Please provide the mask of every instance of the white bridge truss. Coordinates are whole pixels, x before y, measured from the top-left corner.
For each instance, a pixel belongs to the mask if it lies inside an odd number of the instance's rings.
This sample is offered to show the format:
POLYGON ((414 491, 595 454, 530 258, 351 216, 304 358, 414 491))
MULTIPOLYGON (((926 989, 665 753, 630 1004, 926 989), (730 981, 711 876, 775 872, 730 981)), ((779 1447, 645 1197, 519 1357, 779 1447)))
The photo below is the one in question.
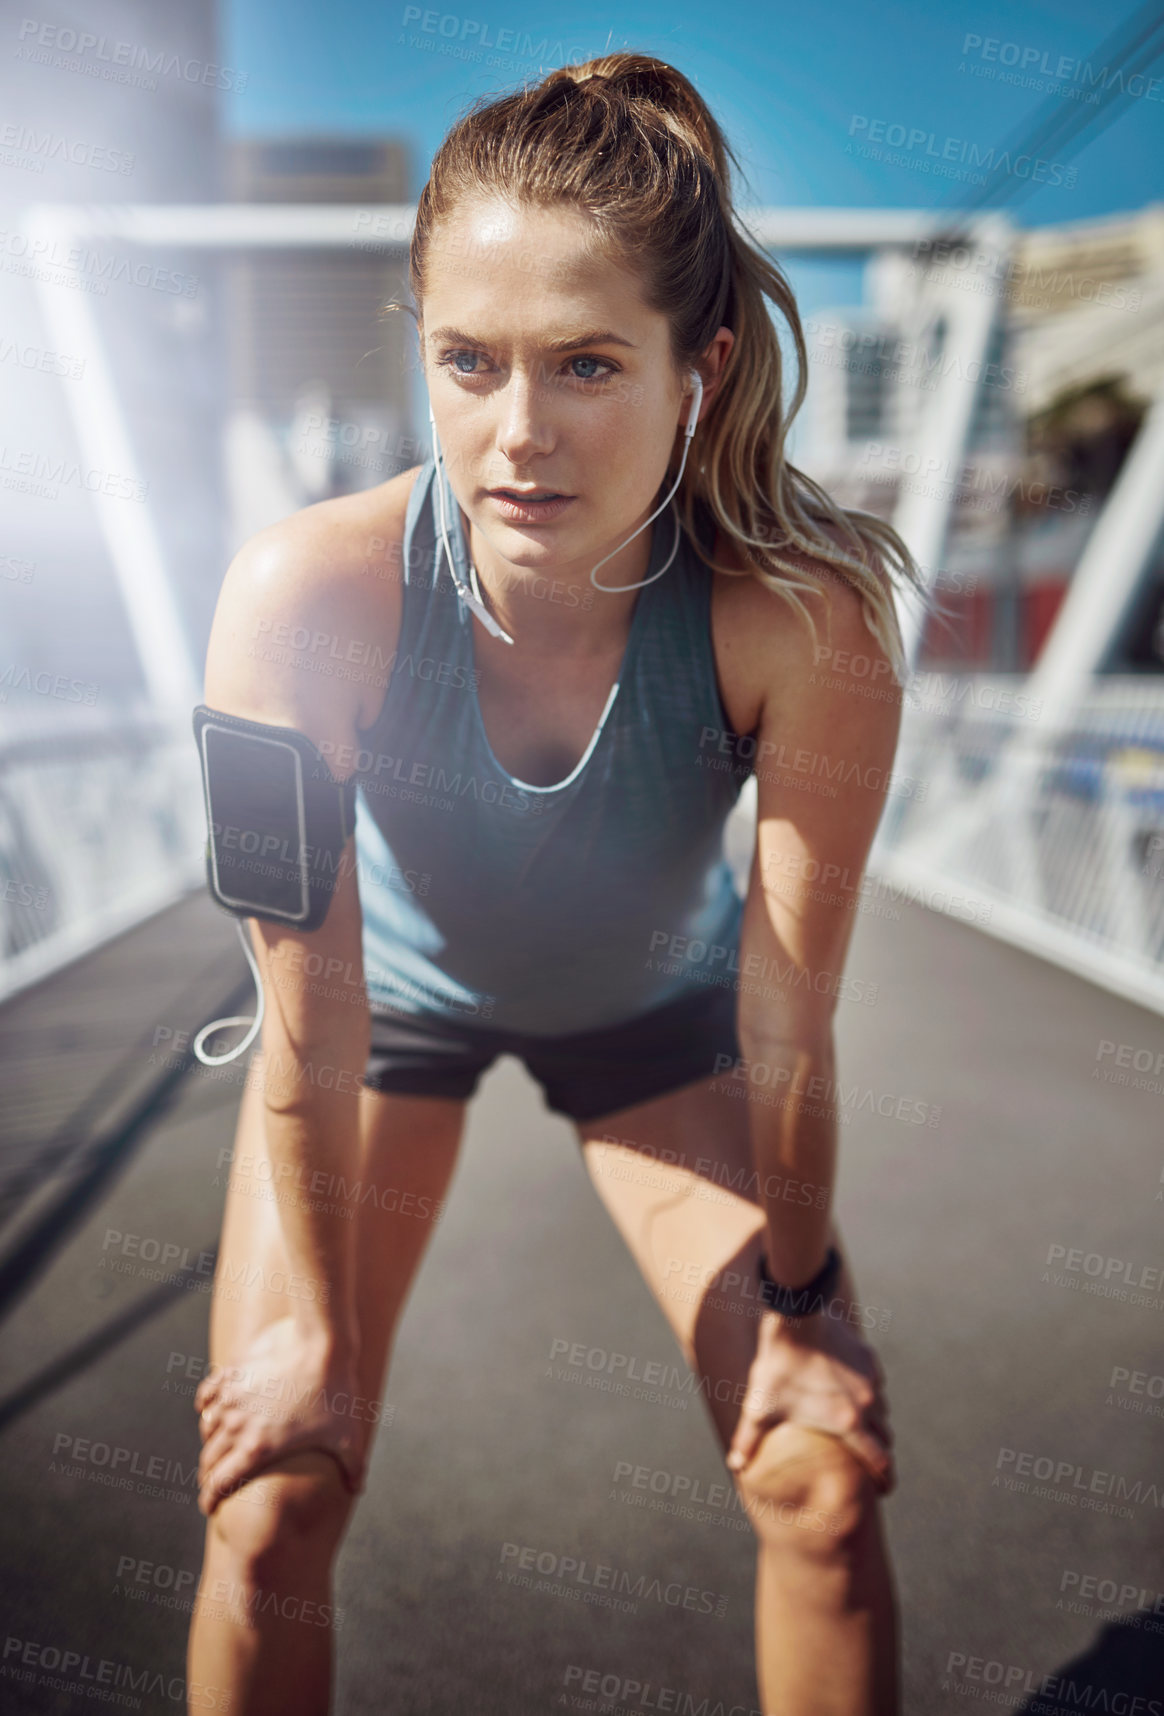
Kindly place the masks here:
MULTIPOLYGON (((925 793, 889 794, 868 870, 875 888, 903 891, 1164 1014, 1164 680, 1104 677, 1097 670, 1148 569, 1164 516, 1164 400, 1156 399, 1097 522, 1037 665, 1027 676, 916 674, 909 685, 895 779, 925 782, 925 793)), ((0 879, 18 878, 47 903, 9 897, 0 908, 0 996, 14 992, 202 884, 205 823, 189 713, 203 693, 148 502, 130 509, 96 493, 93 501, 149 689, 149 710, 104 728, 13 740, 0 747, 0 879), (80 834, 67 850, 54 835, 66 822, 80 834)), ((236 251, 296 247, 405 255, 413 227, 413 206, 188 205, 39 205, 29 210, 22 225, 30 245, 59 246, 103 237, 137 245, 236 251)), ((944 286, 924 268, 913 270, 898 313, 905 337, 944 321, 947 364, 916 419, 914 455, 935 472, 957 470, 965 459, 977 392, 965 377, 982 374, 1000 311, 1000 295, 944 286)), ((42 280, 37 287, 46 332, 58 349, 87 353, 86 386, 64 388, 80 450, 87 460, 140 479, 133 443, 91 302, 42 280)), ((781 253, 888 255, 911 249, 941 229, 932 211, 768 210, 751 215, 746 223, 755 240, 781 253)), ((902 485, 893 518, 921 566, 936 577, 949 532, 953 483, 902 485)), ((1015 236, 1006 220, 994 213, 972 223, 973 243, 1005 261, 1015 236)), ((901 616, 912 661, 920 640, 920 614, 913 604, 901 616)), ((741 796, 732 844, 755 818, 753 789, 741 796)))

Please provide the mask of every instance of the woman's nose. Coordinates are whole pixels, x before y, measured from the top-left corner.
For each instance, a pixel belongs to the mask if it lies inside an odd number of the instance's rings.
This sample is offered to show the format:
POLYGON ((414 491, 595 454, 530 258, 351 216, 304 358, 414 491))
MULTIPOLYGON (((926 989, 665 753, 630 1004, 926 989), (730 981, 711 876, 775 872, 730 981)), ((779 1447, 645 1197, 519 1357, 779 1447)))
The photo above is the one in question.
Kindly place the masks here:
POLYGON ((498 433, 498 446, 512 465, 521 466, 534 454, 544 454, 552 449, 553 437, 548 417, 548 404, 545 388, 537 374, 519 375, 515 373, 497 398, 501 417, 498 433))

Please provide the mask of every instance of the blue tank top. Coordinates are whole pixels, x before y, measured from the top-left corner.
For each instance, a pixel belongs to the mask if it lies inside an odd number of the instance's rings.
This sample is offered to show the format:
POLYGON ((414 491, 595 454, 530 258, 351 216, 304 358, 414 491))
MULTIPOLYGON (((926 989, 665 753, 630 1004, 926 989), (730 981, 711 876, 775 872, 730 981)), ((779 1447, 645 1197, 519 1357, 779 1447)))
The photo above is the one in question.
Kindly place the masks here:
MULTIPOLYGON (((712 983, 731 982, 742 907, 723 849, 723 825, 753 765, 741 756, 717 686, 710 615, 712 575, 683 533, 670 568, 638 590, 619 676, 589 745, 570 774, 548 787, 525 783, 502 768, 489 745, 478 700, 472 615, 455 591, 440 532, 435 466, 430 455, 414 480, 405 520, 401 625, 381 712, 359 736, 355 837, 362 911, 365 978, 370 1004, 540 1036, 618 1025, 712 983)), ((462 580, 469 585, 469 557, 459 507, 444 472, 448 537, 462 580)), ((672 505, 652 525, 649 577, 672 550, 677 515, 672 505)), ((706 552, 714 532, 710 513, 701 508, 698 534, 706 552)))

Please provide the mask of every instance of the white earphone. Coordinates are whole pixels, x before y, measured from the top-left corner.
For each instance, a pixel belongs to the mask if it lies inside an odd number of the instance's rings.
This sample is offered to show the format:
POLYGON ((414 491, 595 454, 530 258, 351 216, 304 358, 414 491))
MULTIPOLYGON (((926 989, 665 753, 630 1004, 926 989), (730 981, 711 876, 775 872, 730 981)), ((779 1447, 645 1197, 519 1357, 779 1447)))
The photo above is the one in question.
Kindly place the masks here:
MULTIPOLYGON (((703 382, 698 370, 688 371, 694 395, 684 428, 684 445, 679 471, 667 496, 642 525, 592 568, 589 579, 595 588, 613 593, 638 588, 654 580, 669 568, 678 549, 681 526, 676 517, 675 540, 666 562, 651 577, 623 586, 608 586, 598 583, 593 574, 648 526, 670 502, 681 481, 691 441, 697 425, 703 397, 703 382)), ((448 526, 439 441, 430 401, 429 416, 436 467, 442 538, 451 573, 461 598, 492 634, 512 644, 514 640, 502 628, 481 602, 475 567, 470 563, 470 574, 475 589, 470 591, 459 577, 448 538, 448 526)))

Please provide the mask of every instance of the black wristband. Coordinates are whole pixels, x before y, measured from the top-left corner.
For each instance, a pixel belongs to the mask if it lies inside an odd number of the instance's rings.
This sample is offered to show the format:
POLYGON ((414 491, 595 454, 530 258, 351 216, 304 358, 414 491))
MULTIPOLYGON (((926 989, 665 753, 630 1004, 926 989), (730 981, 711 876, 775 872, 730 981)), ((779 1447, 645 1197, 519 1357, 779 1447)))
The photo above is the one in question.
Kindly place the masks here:
POLYGON ((842 1267, 842 1259, 835 1245, 830 1245, 824 1264, 811 1280, 799 1287, 793 1288, 776 1282, 769 1276, 763 1251, 759 1258, 760 1295, 766 1306, 791 1320, 803 1319, 821 1310, 833 1292, 842 1267))

